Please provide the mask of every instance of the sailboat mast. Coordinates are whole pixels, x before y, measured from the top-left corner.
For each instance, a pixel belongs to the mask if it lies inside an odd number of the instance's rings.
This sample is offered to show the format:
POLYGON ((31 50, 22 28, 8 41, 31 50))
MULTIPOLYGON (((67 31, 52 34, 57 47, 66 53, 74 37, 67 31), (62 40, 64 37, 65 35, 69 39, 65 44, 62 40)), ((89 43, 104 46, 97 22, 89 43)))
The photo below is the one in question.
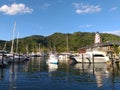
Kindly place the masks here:
POLYGON ((4 50, 6 50, 6 46, 7 42, 6 41, 3 49, 4 50))
POLYGON ((28 49, 28 45, 26 45, 26 52, 27 56, 29 52, 28 49))
POLYGON ((41 53, 41 48, 39 43, 39 53, 41 53))
POLYGON ((19 31, 17 35, 17 39, 16 50, 16 54, 18 50, 18 41, 19 31))
POLYGON ((13 53, 13 49, 14 41, 15 30, 16 26, 16 22, 15 21, 14 26, 12 36, 12 44, 11 49, 11 53, 13 53))
POLYGON ((67 52, 69 52, 68 41, 68 33, 66 38, 67 44, 67 52))

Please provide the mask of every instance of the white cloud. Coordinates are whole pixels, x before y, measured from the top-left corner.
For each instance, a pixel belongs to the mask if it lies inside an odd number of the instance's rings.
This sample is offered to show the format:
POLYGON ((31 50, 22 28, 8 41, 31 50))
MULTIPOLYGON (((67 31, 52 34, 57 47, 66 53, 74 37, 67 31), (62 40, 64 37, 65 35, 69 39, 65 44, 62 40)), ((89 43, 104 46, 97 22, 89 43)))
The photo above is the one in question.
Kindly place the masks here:
POLYGON ((85 25, 81 25, 77 27, 79 28, 88 28, 93 26, 94 25, 87 24, 85 25))
POLYGON ((29 9, 31 8, 24 6, 26 5, 21 3, 19 4, 14 3, 10 6, 4 5, 0 7, 0 12, 2 12, 9 15, 15 15, 19 13, 30 13, 34 10, 33 9, 29 9))
POLYGON ((99 5, 95 6, 87 4, 79 3, 73 3, 74 8, 75 6, 76 12, 76 13, 80 14, 84 13, 88 13, 99 12, 101 11, 101 7, 99 5))
POLYGON ((113 11, 117 10, 118 7, 113 7, 112 6, 111 11, 113 11))
POLYGON ((120 36, 120 30, 115 30, 117 31, 105 31, 102 33, 106 33, 118 35, 120 36))

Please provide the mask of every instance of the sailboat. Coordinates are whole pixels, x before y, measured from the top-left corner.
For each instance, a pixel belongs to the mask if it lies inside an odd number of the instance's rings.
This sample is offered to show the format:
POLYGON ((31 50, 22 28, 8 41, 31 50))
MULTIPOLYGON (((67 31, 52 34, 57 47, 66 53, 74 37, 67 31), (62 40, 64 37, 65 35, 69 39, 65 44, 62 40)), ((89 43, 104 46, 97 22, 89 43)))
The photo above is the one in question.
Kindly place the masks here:
POLYGON ((6 51, 2 50, 0 50, 0 66, 5 66, 9 63, 6 62, 6 59, 4 55, 5 55, 6 51))
POLYGON ((67 33, 66 40, 66 52, 62 53, 60 53, 58 57, 59 59, 59 61, 67 61, 68 60, 70 55, 71 55, 69 52, 69 44, 68 39, 68 35, 67 33))
POLYGON ((37 51, 34 56, 37 57, 43 57, 44 55, 44 54, 41 49, 40 45, 40 43, 38 48, 36 48, 36 52, 37 51))
POLYGON ((23 62, 24 61, 26 57, 17 53, 18 47, 18 34, 17 37, 17 42, 16 49, 16 53, 13 52, 14 46, 14 38, 16 26, 16 21, 14 24, 13 32, 12 35, 13 33, 12 38, 12 42, 11 49, 10 53, 6 54, 7 57, 9 57, 5 60, 8 62, 13 62, 14 59, 14 62, 23 62))
POLYGON ((49 54, 48 63, 54 64, 58 64, 58 55, 55 53, 51 53, 49 54))
POLYGON ((58 60, 58 55, 56 51, 55 44, 54 46, 54 50, 53 51, 51 50, 49 54, 48 61, 48 63, 57 64, 58 64, 59 58, 58 60))
POLYGON ((8 63, 13 61, 13 57, 14 55, 13 50, 14 40, 15 30, 16 26, 16 22, 15 21, 14 26, 12 33, 12 40, 11 51, 8 53, 6 53, 6 58, 7 56, 6 60, 8 63))

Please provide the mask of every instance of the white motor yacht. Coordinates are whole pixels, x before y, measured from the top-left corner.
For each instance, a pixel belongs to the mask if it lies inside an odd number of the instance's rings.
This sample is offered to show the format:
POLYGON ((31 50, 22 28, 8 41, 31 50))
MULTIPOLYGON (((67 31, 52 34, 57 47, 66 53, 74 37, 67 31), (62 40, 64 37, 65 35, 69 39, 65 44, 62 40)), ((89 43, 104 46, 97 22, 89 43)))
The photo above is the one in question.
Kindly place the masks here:
POLYGON ((110 61, 109 57, 106 52, 102 51, 98 51, 94 50, 96 51, 89 51, 83 54, 79 54, 79 55, 73 57, 78 61, 76 62, 89 62, 89 63, 93 62, 93 59, 95 63, 98 62, 106 62, 110 61))

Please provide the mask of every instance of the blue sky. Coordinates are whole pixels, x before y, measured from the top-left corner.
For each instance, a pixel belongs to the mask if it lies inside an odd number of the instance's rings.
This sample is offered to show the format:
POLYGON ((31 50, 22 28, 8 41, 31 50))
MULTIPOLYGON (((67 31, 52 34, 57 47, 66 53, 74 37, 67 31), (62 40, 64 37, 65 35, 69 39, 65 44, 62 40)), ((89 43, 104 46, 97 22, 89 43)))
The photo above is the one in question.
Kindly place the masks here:
POLYGON ((27 36, 36 35, 40 35, 47 36, 52 34, 56 32, 67 33, 72 33, 80 31, 81 32, 96 32, 98 31, 102 33, 110 33, 119 35, 120 33, 120 0, 0 0, 0 30, 1 32, 0 36, 0 40, 11 40, 12 38, 12 33, 14 26, 15 21, 16 23, 15 34, 15 38, 18 32, 19 34, 19 36, 17 37, 22 38, 27 36))

